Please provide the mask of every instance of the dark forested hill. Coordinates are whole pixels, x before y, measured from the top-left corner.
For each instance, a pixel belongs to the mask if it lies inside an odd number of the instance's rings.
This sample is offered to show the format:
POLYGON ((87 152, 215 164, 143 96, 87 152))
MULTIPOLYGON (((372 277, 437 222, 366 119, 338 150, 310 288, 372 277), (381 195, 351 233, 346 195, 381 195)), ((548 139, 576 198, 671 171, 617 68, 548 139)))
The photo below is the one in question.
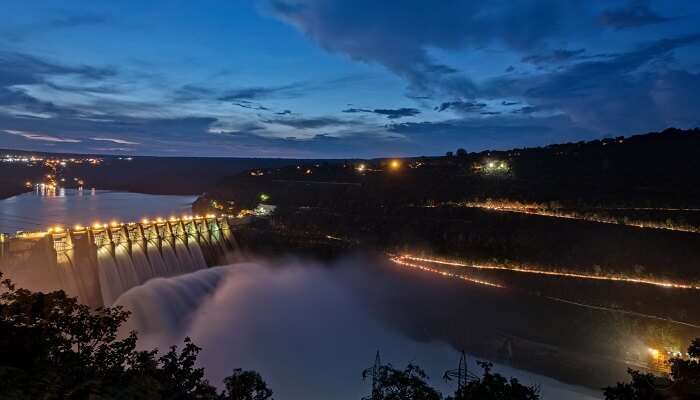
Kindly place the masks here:
POLYGON ((540 202, 556 202, 573 206, 658 206, 700 207, 700 130, 667 129, 663 132, 593 141, 551 145, 545 147, 473 153, 399 160, 393 167, 390 160, 375 160, 340 163, 316 163, 306 162, 282 168, 258 168, 226 179, 208 190, 208 197, 236 202, 243 208, 252 206, 263 192, 270 197, 275 205, 345 208, 353 209, 371 206, 411 205, 428 205, 441 202, 493 198, 540 202))

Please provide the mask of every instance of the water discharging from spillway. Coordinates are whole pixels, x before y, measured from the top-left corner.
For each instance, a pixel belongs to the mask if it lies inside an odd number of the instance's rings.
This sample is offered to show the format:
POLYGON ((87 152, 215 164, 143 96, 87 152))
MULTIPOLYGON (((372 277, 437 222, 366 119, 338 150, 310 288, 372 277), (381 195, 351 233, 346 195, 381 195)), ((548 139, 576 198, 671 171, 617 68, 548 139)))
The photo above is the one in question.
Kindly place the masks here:
MULTIPOLYGON (((484 314, 497 314, 502 311, 491 303, 500 293, 491 294, 486 290, 465 290, 461 281, 438 281, 367 258, 349 258, 328 264, 292 259, 273 261, 258 260, 211 268, 174 277, 153 279, 124 293, 114 304, 132 312, 129 319, 122 327, 122 335, 137 331, 139 348, 145 350, 156 348, 166 351, 170 345, 181 345, 184 338, 189 337, 202 349, 197 363, 204 368, 211 383, 217 385, 236 368, 252 369, 261 373, 277 398, 292 399, 358 399, 369 392, 369 382, 361 379, 361 372, 372 363, 376 351, 380 350, 383 361, 402 367, 410 362, 421 366, 434 378, 428 382, 448 395, 455 387, 439 378, 446 369, 456 366, 459 359, 458 346, 450 338, 464 338, 466 332, 485 322, 484 318, 473 322, 463 306, 485 309, 484 314), (454 307, 443 307, 447 302, 454 303, 454 307)), ((594 400, 596 392, 569 385, 502 365, 495 365, 495 371, 541 387, 544 400, 594 400)), ((469 356, 470 370, 478 371, 474 357, 469 356)), ((539 335, 542 327, 532 327, 539 335)))
POLYGON ((182 240, 177 240, 174 249, 170 243, 163 242, 161 250, 154 246, 148 246, 146 251, 142 245, 132 245, 130 252, 128 247, 120 245, 114 247, 114 254, 109 247, 99 248, 97 254, 97 268, 99 272, 100 291, 102 296, 102 304, 111 305, 122 293, 155 277, 167 277, 195 271, 207 267, 200 245, 195 240, 186 245, 182 240))
POLYGON ((14 238, 10 243, 0 243, 3 247, 0 256, 0 270, 18 286, 35 291, 63 290, 70 296, 78 297, 81 302, 93 306, 110 306, 123 293, 154 278, 180 275, 220 264, 229 250, 233 250, 233 235, 226 220, 212 218, 151 223, 118 225, 44 233, 31 237, 14 238))

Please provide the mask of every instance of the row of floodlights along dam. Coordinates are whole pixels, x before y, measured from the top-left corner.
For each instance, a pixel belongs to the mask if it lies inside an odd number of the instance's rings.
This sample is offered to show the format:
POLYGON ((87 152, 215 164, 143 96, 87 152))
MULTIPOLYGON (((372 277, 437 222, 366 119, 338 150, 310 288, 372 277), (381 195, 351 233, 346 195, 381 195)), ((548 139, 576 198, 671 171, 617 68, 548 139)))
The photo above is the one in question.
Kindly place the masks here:
POLYGON ((223 218, 229 218, 234 217, 229 215, 223 215, 208 214, 204 216, 198 215, 191 216, 191 215, 179 217, 172 216, 166 219, 164 218, 158 217, 154 219, 143 218, 140 222, 128 222, 112 221, 109 223, 104 223, 96 222, 90 225, 83 225, 77 224, 70 228, 64 228, 63 226, 57 225, 49 228, 44 232, 36 232, 32 234, 43 233, 43 234, 60 233, 68 231, 79 232, 91 229, 95 230, 99 229, 116 228, 126 225, 130 226, 138 224, 144 225, 182 222, 197 221, 197 220, 223 218))

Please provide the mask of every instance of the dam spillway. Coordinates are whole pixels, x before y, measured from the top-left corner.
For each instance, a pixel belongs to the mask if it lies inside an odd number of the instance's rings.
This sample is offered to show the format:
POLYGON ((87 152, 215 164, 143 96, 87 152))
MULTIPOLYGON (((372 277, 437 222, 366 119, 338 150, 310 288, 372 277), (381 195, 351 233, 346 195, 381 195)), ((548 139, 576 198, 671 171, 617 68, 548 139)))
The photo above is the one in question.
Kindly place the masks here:
POLYGON ((93 307, 109 306, 124 292, 153 278, 173 276, 225 263, 225 256, 234 250, 236 245, 232 229, 233 222, 227 217, 206 216, 149 220, 127 223, 94 224, 88 227, 76 226, 72 229, 54 228, 42 232, 20 233, 12 237, 0 236, 0 272, 19 287, 37 291, 63 290, 68 294, 93 307))

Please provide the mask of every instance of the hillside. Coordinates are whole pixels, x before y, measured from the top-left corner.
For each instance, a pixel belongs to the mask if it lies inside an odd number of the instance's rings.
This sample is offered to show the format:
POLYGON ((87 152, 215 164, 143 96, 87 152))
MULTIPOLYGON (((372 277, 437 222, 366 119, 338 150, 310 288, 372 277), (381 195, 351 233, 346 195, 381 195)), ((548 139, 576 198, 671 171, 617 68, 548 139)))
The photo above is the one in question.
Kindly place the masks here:
POLYGON ((481 263, 531 266, 548 270, 570 270, 598 274, 619 274, 700 281, 700 273, 696 268, 700 243, 700 162, 695 155, 700 149, 700 131, 669 130, 630 137, 497 152, 470 153, 453 156, 397 160, 373 160, 349 163, 311 163, 279 168, 260 168, 238 174, 209 189, 195 204, 195 211, 235 213, 265 203, 277 206, 273 217, 240 229, 241 241, 256 251, 268 250, 272 253, 299 248, 315 253, 325 252, 328 246, 367 247, 381 251, 423 253, 481 263))
POLYGON ((208 189, 208 198, 237 202, 240 208, 249 208, 257 202, 261 193, 269 195, 275 205, 295 207, 331 207, 335 209, 363 207, 378 207, 413 204, 422 205, 479 199, 494 198, 534 202, 556 202, 571 206, 700 207, 700 187, 697 183, 700 176, 700 131, 668 129, 663 132, 593 141, 550 145, 545 147, 469 153, 463 155, 399 160, 400 165, 392 167, 391 160, 372 160, 349 163, 322 163, 306 162, 282 168, 259 168, 231 177, 208 189))

